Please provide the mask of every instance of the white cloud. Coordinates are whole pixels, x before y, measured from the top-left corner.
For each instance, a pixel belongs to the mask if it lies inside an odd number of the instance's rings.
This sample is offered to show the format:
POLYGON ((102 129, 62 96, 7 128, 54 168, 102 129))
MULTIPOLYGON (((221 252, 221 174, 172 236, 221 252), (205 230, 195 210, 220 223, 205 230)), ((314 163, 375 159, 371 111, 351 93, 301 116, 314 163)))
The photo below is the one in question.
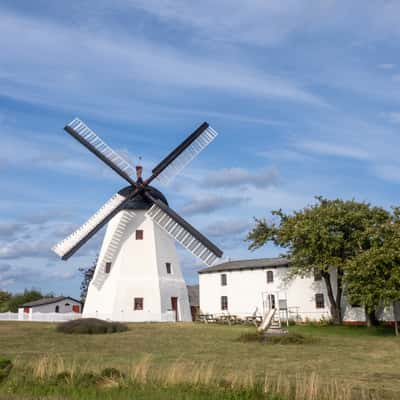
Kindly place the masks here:
POLYGON ((245 63, 230 59, 216 59, 181 51, 136 37, 127 37, 115 35, 111 38, 100 33, 96 35, 40 20, 35 20, 11 14, 7 14, 3 11, 0 15, 0 45, 5 62, 1 65, 0 76, 2 82, 1 93, 23 99, 25 95, 29 101, 37 101, 62 107, 70 107, 72 102, 75 107, 91 111, 103 103, 104 110, 104 92, 107 92, 107 104, 117 111, 122 107, 126 109, 131 100, 133 93, 147 93, 152 86, 152 92, 164 92, 166 87, 185 88, 196 90, 201 89, 244 96, 255 96, 263 98, 274 98, 316 105, 325 105, 324 101, 299 85, 288 80, 253 67, 245 63), (6 38, 13 37, 12 45, 6 38))
POLYGON ((226 168, 219 170, 212 171, 205 179, 205 183, 213 187, 235 187, 246 186, 265 187, 276 184, 279 176, 278 172, 276 168, 269 168, 261 170, 248 170, 236 167, 237 168, 226 168))
POLYGON ((387 117, 390 122, 396 123, 400 123, 400 112, 387 112, 382 114, 387 117))
POLYGON ((221 195, 210 194, 209 196, 203 197, 198 197, 194 198, 189 202, 182 207, 181 212, 183 215, 187 215, 191 216, 195 215, 208 214, 218 210, 220 210, 232 207, 236 207, 248 201, 248 199, 243 197, 232 197, 221 195))
POLYGON ((309 152, 323 155, 340 157, 349 158, 360 160, 367 160, 371 158, 371 155, 365 150, 351 146, 343 144, 338 144, 319 141, 307 141, 298 144, 298 147, 309 152))
POLYGON ((382 63, 384 64, 379 64, 378 67, 385 70, 390 70, 395 68, 396 66, 396 64, 388 63, 382 63))
POLYGON ((225 237, 231 238, 235 236, 243 234, 249 229, 251 224, 247 220, 239 219, 221 219, 223 220, 218 220, 214 222, 207 226, 204 230, 205 234, 212 237, 225 237))

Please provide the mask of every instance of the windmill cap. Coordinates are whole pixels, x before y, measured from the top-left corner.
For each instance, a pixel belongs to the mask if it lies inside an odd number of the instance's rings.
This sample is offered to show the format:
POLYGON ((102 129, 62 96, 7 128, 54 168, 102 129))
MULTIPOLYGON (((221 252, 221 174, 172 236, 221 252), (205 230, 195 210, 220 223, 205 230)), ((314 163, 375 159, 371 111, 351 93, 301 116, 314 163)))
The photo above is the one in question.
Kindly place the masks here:
MULTIPOLYGON (((153 204, 149 199, 142 194, 138 194, 131 200, 126 204, 125 209, 138 210, 146 210, 150 208, 153 204)), ((167 199, 165 197, 160 191, 155 188, 148 185, 143 188, 143 190, 149 192, 150 195, 156 199, 160 200, 167 205, 168 205, 167 199)), ((123 195, 121 196, 128 197, 135 189, 131 186, 127 186, 119 191, 118 194, 123 195)))

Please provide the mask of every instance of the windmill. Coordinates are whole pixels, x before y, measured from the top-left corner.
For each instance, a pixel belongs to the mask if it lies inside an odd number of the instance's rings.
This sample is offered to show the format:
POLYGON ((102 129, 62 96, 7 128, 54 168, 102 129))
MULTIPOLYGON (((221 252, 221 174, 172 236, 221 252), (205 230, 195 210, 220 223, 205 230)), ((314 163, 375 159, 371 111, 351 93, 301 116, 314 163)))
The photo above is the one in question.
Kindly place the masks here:
POLYGON ((130 184, 115 194, 85 223, 65 239, 54 246, 52 250, 64 260, 68 259, 100 229, 108 224, 99 255, 94 276, 90 284, 83 313, 83 317, 95 317, 114 320, 139 321, 191 320, 186 284, 183 278, 175 246, 174 239, 209 267, 222 255, 222 251, 172 209, 170 208, 164 195, 150 184, 155 179, 166 185, 217 136, 217 132, 204 122, 153 169, 150 178, 142 179, 142 165, 134 167, 105 143, 99 136, 77 117, 63 129, 84 146, 130 184))

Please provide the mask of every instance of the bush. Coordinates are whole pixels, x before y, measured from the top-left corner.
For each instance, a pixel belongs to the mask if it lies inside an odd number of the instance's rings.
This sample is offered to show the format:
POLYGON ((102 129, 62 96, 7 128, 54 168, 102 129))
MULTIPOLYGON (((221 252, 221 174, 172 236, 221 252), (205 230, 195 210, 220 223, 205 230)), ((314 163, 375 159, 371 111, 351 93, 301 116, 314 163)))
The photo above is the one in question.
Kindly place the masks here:
POLYGON ((78 386, 87 387, 93 386, 97 384, 100 380, 100 376, 95 374, 95 373, 90 372, 86 372, 77 376, 76 381, 76 382, 78 386))
POLYGON ((302 335, 298 333, 287 333, 289 334, 272 336, 266 336, 265 339, 266 343, 271 344, 303 344, 312 343, 316 340, 315 339, 311 337, 302 335))
POLYGON ((123 378, 124 376, 124 374, 122 372, 115 368, 105 368, 100 372, 101 377, 108 378, 116 379, 123 378))
POLYGON ((128 330, 128 326, 124 324, 117 322, 112 322, 101 320, 94 318, 84 318, 86 319, 81 319, 69 321, 62 323, 57 326, 57 331, 64 333, 73 334, 103 334, 110 333, 123 332, 128 330))
POLYGON ((238 340, 242 342, 257 342, 271 344, 305 344, 314 342, 316 338, 314 338, 296 333, 290 333, 279 335, 266 335, 263 333, 255 332, 250 333, 246 333, 241 335, 238 340))
POLYGON ((12 360, 0 358, 0 382, 1 382, 6 379, 9 375, 13 366, 13 365, 11 361, 12 360))

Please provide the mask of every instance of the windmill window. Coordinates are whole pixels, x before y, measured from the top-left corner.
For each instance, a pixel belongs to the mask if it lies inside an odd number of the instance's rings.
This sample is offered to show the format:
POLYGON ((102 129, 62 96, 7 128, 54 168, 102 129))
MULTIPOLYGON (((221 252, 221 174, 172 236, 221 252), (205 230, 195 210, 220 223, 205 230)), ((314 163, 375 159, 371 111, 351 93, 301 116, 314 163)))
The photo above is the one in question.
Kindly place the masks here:
POLYGON ((136 230, 135 236, 136 238, 136 240, 143 240, 143 230, 136 230))
POLYGON ((134 298, 134 310, 143 310, 143 298, 134 298))
POLYGON ((221 274, 221 286, 227 286, 227 275, 225 274, 221 274))
POLYGON ((105 267, 105 273, 108 273, 106 274, 110 273, 112 263, 110 262, 106 262, 105 267))
POLYGON ((273 271, 267 271, 267 283, 272 283, 274 280, 273 271))
POLYGON ((70 303, 65 303, 66 308, 67 307, 70 306, 70 303))
POLYGON ((226 296, 221 296, 221 310, 228 310, 228 297, 226 296))
POLYGON ((55 308, 55 313, 59 313, 59 306, 58 304, 55 308))
POLYGON ((172 272, 171 263, 167 262, 166 264, 165 262, 166 270, 167 274, 171 274, 172 272))
POLYGON ((317 270, 314 270, 314 281, 320 281, 322 280, 322 276, 321 271, 317 270))
POLYGON ((315 296, 316 309, 317 308, 323 308, 325 307, 324 300, 324 295, 321 293, 317 293, 315 296))

